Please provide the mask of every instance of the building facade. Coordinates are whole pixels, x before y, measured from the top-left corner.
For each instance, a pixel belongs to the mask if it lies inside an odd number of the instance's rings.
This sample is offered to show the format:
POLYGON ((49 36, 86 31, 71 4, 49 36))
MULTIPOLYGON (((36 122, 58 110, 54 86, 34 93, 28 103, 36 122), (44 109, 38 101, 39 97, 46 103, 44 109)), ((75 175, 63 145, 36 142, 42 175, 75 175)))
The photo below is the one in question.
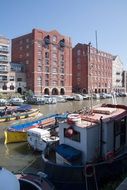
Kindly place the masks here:
POLYGON ((112 85, 113 91, 118 93, 123 92, 125 92, 124 75, 123 70, 124 72, 123 64, 119 57, 120 56, 113 56, 113 60, 112 73, 112 85))
POLYGON ((112 55, 108 53, 102 51, 98 51, 96 48, 92 47, 90 43, 88 44, 82 44, 78 43, 73 49, 72 54, 72 71, 73 75, 72 78, 72 82, 73 92, 84 93, 91 93, 89 92, 97 93, 101 93, 105 92, 106 93, 110 93, 112 90, 112 55))
POLYGON ((47 94, 52 95, 61 95, 68 94, 68 95, 72 93, 72 48, 71 39, 68 37, 62 35, 58 32, 55 30, 48 32, 42 30, 34 29, 33 29, 31 33, 12 39, 12 61, 15 62, 21 63, 25 63, 26 67, 26 78, 27 90, 31 90, 33 91, 35 95, 47 94))
POLYGON ((0 91, 3 92, 11 91, 11 88, 9 84, 8 85, 9 79, 9 71, 10 55, 10 41, 9 39, 2 36, 0 36, 0 91))
POLYGON ((24 94, 26 90, 26 77, 25 68, 25 64, 21 63, 21 64, 11 62, 10 65, 10 72, 9 76, 10 80, 10 85, 13 86, 15 92, 17 92, 21 94, 24 94))

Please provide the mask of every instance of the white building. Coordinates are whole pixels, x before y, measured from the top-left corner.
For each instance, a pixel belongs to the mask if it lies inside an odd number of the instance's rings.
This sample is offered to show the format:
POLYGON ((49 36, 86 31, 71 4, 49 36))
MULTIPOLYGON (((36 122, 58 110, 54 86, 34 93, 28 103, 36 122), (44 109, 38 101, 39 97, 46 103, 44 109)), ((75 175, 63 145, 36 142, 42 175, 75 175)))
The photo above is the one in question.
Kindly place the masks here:
POLYGON ((26 77, 24 65, 22 63, 21 65, 17 63, 11 63, 10 48, 10 41, 9 39, 2 36, 0 36, 0 92, 4 93, 13 92, 17 92, 22 93, 26 91, 26 77))
POLYGON ((118 92, 125 92, 125 90, 123 82, 123 70, 124 70, 122 61, 120 60, 119 56, 113 56, 112 73, 112 87, 113 91, 118 92))

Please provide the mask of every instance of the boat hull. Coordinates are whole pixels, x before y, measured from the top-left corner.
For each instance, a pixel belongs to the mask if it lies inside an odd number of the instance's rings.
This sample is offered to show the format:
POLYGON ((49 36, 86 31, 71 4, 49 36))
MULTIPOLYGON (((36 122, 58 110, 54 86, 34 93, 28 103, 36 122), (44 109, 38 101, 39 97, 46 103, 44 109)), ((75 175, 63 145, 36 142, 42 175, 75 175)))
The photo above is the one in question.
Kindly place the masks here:
POLYGON ((24 112, 25 113, 18 113, 14 115, 6 115, 2 117, 0 117, 0 122, 6 122, 16 120, 28 118, 35 117, 38 113, 39 115, 40 110, 38 109, 32 109, 32 110, 24 112))
POLYGON ((38 123, 38 120, 36 121, 25 123, 20 125, 20 123, 15 129, 15 125, 13 128, 13 126, 4 132, 5 136, 5 142, 4 142, 5 144, 18 142, 22 142, 27 141, 27 130, 34 128, 40 127, 43 128, 50 126, 55 124, 55 119, 54 117, 48 118, 47 116, 47 118, 39 122, 41 123, 38 123))
POLYGON ((5 138, 5 142, 4 143, 6 144, 14 142, 23 142, 27 140, 27 133, 26 132, 12 131, 6 131, 4 132, 5 138))
POLYGON ((56 190, 60 189, 65 190, 71 190, 69 189, 78 190, 87 189, 88 185, 90 190, 91 189, 96 189, 97 186, 100 190, 106 182, 111 182, 111 180, 115 180, 118 177, 127 172, 127 162, 126 157, 127 159, 127 153, 125 153, 117 158, 117 159, 91 164, 85 165, 78 165, 74 166, 65 164, 63 165, 57 164, 46 158, 44 154, 42 154, 42 158, 43 172, 47 174, 49 180, 53 183, 56 188, 56 190), (87 174, 86 169, 88 165, 92 166, 94 168, 93 169, 92 173, 88 173, 87 174))

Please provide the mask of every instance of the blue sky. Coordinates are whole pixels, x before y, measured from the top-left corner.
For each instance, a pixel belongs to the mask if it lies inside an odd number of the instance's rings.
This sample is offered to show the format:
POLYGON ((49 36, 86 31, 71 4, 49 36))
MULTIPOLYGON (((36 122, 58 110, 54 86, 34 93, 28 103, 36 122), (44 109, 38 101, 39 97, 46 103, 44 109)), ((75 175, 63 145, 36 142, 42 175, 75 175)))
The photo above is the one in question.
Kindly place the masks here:
POLYGON ((83 43, 87 43, 91 42, 94 47, 96 46, 95 31, 97 31, 98 49, 108 52, 114 55, 118 55, 126 68, 127 68, 127 25, 126 21, 127 17, 127 0, 1 0, 0 5, 0 21, 1 19, 0 35, 3 35, 11 39, 31 32, 33 28, 43 29, 44 30, 49 31, 54 29, 58 30, 62 34, 71 37, 73 46, 77 44, 78 42, 83 43))

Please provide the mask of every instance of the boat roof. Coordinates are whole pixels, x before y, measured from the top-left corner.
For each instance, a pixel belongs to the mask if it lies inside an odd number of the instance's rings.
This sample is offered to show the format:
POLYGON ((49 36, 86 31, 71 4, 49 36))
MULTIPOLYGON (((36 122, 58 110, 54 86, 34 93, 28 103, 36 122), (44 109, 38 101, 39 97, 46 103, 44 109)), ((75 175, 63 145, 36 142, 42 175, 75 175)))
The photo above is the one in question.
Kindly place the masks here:
POLYGON ((94 108, 92 112, 90 113, 85 114, 81 114, 81 122, 78 122, 76 125, 79 127, 83 128, 88 127, 92 127, 90 126, 96 125, 101 122, 101 118, 103 121, 104 122, 108 122, 112 120, 117 120, 125 116, 127 116, 127 110, 123 107, 124 108, 120 107, 102 107, 104 106, 100 107, 102 106, 94 108))
POLYGON ((34 129, 29 129, 27 132, 30 134, 37 134, 42 136, 43 135, 49 134, 50 132, 48 130, 39 128, 32 128, 34 129))

